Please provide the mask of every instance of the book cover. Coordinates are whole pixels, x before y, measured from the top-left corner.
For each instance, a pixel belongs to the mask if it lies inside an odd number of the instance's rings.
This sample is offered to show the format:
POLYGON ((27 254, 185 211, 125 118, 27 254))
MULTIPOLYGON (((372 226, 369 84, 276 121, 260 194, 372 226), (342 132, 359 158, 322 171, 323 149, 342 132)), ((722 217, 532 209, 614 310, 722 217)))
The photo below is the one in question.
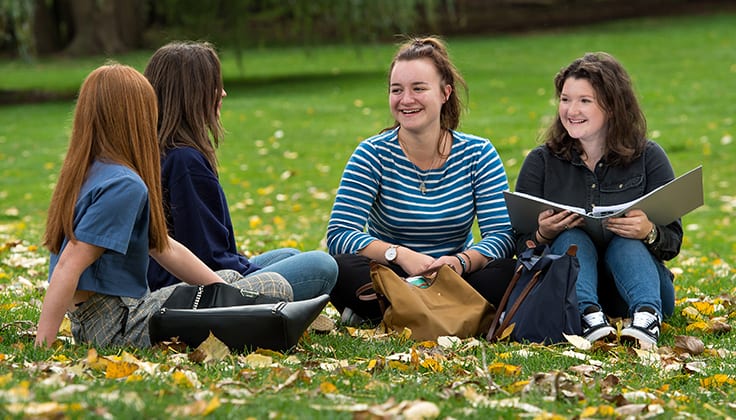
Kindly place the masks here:
POLYGON ((585 223, 582 227, 593 239, 597 244, 604 244, 609 241, 613 234, 604 227, 604 222, 606 218, 620 216, 633 209, 640 209, 645 212, 651 221, 658 225, 666 225, 680 218, 691 211, 703 205, 704 201, 702 175, 702 165, 695 168, 641 197, 631 201, 611 206, 597 206, 591 212, 587 212, 583 209, 558 203, 523 193, 506 191, 504 195, 512 225, 519 233, 533 233, 537 228, 537 220, 540 212, 550 209, 556 211, 569 210, 584 217, 585 223))

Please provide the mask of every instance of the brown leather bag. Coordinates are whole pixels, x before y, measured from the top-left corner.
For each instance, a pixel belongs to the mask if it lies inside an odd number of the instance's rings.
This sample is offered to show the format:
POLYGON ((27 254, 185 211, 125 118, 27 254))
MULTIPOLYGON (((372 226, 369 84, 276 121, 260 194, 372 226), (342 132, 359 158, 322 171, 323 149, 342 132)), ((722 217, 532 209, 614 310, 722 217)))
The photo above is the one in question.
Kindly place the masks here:
POLYGON ((400 331, 405 327, 411 329, 411 338, 417 340, 435 340, 440 336, 455 336, 463 338, 487 333, 495 313, 495 308, 489 303, 459 275, 447 265, 440 268, 427 288, 421 288, 407 282, 389 268, 376 262, 372 262, 370 271, 373 288, 382 307, 384 324, 389 328, 400 331))

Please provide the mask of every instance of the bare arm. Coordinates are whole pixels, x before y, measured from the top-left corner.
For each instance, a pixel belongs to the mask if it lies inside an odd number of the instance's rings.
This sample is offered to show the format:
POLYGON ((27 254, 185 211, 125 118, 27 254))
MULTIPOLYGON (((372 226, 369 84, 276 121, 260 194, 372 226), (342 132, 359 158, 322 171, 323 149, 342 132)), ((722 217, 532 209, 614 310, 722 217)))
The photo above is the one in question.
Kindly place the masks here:
POLYGON ((169 236, 169 246, 162 253, 152 249, 149 254, 164 268, 176 277, 189 284, 204 285, 215 283, 223 283, 224 281, 200 260, 188 249, 180 243, 169 236))
POLYGON ((35 344, 39 346, 50 346, 55 340, 60 326, 66 311, 72 304, 73 299, 81 273, 103 254, 105 249, 79 241, 74 241, 67 244, 62 253, 50 279, 50 284, 44 299, 40 316, 35 344))

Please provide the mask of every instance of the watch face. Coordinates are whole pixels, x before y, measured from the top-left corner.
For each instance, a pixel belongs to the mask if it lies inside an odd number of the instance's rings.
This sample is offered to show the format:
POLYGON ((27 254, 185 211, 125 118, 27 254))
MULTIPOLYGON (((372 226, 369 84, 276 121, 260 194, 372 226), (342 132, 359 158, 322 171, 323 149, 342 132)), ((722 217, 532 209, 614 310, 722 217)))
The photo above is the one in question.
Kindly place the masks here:
POLYGON ((397 255, 397 248, 393 246, 392 246, 387 249, 385 253, 385 257, 387 261, 392 262, 396 259, 397 255))

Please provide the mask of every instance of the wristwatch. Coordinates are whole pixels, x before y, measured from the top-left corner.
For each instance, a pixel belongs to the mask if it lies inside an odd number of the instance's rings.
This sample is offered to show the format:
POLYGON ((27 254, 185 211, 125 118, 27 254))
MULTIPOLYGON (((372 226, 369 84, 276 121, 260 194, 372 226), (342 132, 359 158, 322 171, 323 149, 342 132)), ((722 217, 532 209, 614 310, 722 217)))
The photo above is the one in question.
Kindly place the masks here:
POLYGON ((652 245, 657 239, 658 235, 658 231, 656 225, 653 224, 652 230, 650 231, 644 240, 645 245, 652 245))
POLYGON ((392 263, 396 260, 397 256, 398 252, 397 254, 398 245, 390 245, 386 250, 384 255, 387 262, 392 263))

